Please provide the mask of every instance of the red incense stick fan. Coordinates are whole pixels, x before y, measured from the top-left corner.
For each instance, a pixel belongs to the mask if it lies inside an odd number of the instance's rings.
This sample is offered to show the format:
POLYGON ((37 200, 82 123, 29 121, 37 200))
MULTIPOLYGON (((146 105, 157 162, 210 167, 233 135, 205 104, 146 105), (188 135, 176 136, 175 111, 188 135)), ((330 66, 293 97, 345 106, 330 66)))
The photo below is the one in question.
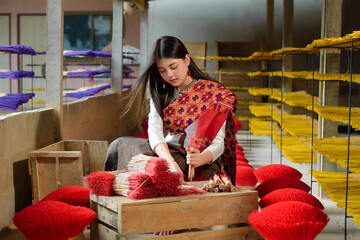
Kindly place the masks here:
POLYGON ((81 186, 65 186, 67 187, 62 187, 52 192, 45 197, 40 201, 43 201, 52 200, 66 203, 72 205, 77 206, 90 207, 90 198, 89 200, 90 191, 89 189, 81 186))
POLYGON ((306 203, 293 201, 287 201, 283 202, 279 202, 271 205, 265 208, 260 211, 256 211, 250 214, 248 218, 249 223, 255 228, 255 230, 267 240, 312 240, 320 233, 327 224, 329 220, 328 215, 318 208, 306 203))
POLYGON ((259 198, 263 197, 269 193, 275 190, 283 188, 294 188, 302 190, 306 192, 309 192, 311 188, 308 185, 301 181, 297 179, 289 177, 280 177, 276 178, 273 178, 266 181, 257 186, 255 190, 257 190, 259 198))
POLYGON ((324 209, 324 207, 320 201, 317 198, 305 191, 293 188, 283 188, 271 192, 264 196, 259 202, 259 207, 264 208, 278 202, 287 201, 298 201, 310 204, 322 210, 324 209))
POLYGON ((30 240, 67 240, 70 238, 74 237, 83 231, 88 224, 96 217, 96 213, 88 208, 70 205, 65 203, 50 200, 48 201, 41 201, 24 209, 18 213, 14 214, 13 221, 16 227, 30 240))
POLYGON ((291 177, 300 180, 302 176, 302 174, 296 169, 286 165, 280 164, 271 164, 259 168, 254 171, 254 173, 260 183, 264 182, 272 178, 281 177, 291 177))
POLYGON ((258 181, 257 180, 253 172, 254 172, 254 169, 252 167, 242 166, 237 166, 236 169, 236 186, 248 186, 252 187, 255 186, 258 181))

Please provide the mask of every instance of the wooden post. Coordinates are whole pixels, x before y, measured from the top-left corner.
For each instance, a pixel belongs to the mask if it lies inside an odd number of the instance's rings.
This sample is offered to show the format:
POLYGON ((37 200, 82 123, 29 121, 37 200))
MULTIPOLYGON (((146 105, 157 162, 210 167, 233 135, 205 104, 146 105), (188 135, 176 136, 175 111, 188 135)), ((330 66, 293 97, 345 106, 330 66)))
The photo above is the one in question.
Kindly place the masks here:
MULTIPOLYGON (((267 0, 267 21, 266 38, 265 51, 267 51, 269 52, 273 50, 273 46, 274 36, 273 31, 274 33, 274 0, 267 0)), ((265 71, 271 71, 271 63, 270 61, 266 61, 266 67, 265 71)))
MULTIPOLYGON (((293 47, 293 25, 294 19, 293 21, 294 15, 294 0, 283 0, 283 18, 282 39, 282 47, 293 47)), ((290 55, 288 55, 284 57, 283 66, 283 71, 292 71, 293 67, 293 57, 290 55)), ((287 92, 291 92, 293 87, 293 83, 292 79, 284 78, 284 91, 287 92)))
POLYGON ((63 66, 63 34, 64 30, 63 24, 64 20, 63 11, 63 0, 47 0, 46 5, 47 27, 46 56, 46 80, 47 84, 46 95, 46 99, 47 107, 55 108, 54 119, 54 129, 55 133, 54 137, 55 142, 62 140, 63 114, 63 66))
POLYGON ((140 48, 141 52, 140 59, 140 72, 143 72, 147 62, 148 56, 148 8, 147 7, 142 11, 141 12, 140 34, 140 48))
MULTIPOLYGON (((322 28, 323 38, 328 38, 341 37, 342 15, 342 6, 343 0, 325 0, 323 6, 322 28)), ((326 106, 338 106, 339 102, 339 82, 335 81, 323 81, 319 87, 319 99, 321 105, 326 106)), ((322 56, 321 73, 332 74, 340 73, 340 50, 322 50, 322 56)), ((319 122, 320 126, 319 137, 323 138, 337 136, 338 134, 338 123, 321 117, 319 122)), ((338 164, 331 162, 323 156, 318 162, 320 171, 338 171, 342 168, 338 164)), ((325 191, 319 191, 319 196, 322 197, 326 196, 325 191)))
POLYGON ((112 87, 113 91, 119 94, 122 94, 123 79, 123 25, 123 0, 113 0, 113 17, 112 49, 112 87))
POLYGON ((266 39, 266 51, 271 51, 273 48, 273 41, 274 23, 274 0, 267 0, 267 20, 266 39))

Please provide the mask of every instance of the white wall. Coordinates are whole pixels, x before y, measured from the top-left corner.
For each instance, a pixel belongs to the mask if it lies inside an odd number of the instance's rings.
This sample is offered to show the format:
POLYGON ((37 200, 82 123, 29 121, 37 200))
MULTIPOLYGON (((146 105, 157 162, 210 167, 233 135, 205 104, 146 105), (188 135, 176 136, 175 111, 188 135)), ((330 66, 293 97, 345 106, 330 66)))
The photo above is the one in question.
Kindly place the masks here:
MULTIPOLYGON (((184 41, 208 41, 208 56, 214 56, 214 41, 239 41, 250 42, 252 41, 265 42, 266 30, 266 0, 163 0, 150 1, 149 8, 149 51, 151 51, 156 39, 164 35, 172 35, 177 37, 184 41)), ((294 46, 303 47, 314 39, 320 37, 320 25, 322 0, 294 0, 294 46)), ((281 48, 282 16, 283 12, 282 7, 283 0, 275 0, 274 25, 274 49, 281 48)), ((207 70, 214 71, 215 67, 213 61, 207 61, 207 70)))

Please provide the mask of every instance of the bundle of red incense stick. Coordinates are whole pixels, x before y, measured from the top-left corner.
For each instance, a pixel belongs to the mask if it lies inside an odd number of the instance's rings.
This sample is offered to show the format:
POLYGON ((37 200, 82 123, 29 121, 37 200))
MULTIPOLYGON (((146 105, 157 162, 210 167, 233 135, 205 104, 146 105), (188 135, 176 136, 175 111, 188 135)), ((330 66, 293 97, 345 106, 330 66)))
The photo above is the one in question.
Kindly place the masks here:
POLYGON ((113 186, 112 188, 113 181, 117 172, 116 172, 97 171, 97 172, 92 173, 85 178, 85 183, 86 181, 87 186, 90 190, 90 193, 93 194, 101 196, 110 196, 114 195, 113 186))
POLYGON ((181 173, 175 172, 171 172, 167 161, 162 158, 154 157, 146 161, 145 172, 129 173, 119 173, 115 178, 113 185, 114 193, 127 196, 132 199, 141 199, 174 196, 181 196, 191 194, 201 194, 206 192, 196 187, 192 186, 183 187, 180 180, 183 177, 181 173))

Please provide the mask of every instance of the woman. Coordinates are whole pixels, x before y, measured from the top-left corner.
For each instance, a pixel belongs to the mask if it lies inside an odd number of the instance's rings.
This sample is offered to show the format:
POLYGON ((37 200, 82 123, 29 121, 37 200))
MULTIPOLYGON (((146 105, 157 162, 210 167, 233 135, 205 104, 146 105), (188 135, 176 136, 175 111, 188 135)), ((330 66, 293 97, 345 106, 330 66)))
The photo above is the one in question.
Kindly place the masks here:
MULTIPOLYGON (((195 170, 195 180, 203 180, 210 179, 214 174, 226 173, 234 182, 235 178, 235 139, 233 118, 236 110, 236 97, 222 85, 213 80, 199 69, 191 58, 183 43, 177 37, 165 36, 157 40, 150 60, 144 72, 139 78, 136 84, 124 100, 127 104, 125 113, 127 113, 137 99, 142 104, 146 102, 146 87, 149 86, 150 96, 150 110, 148 124, 149 141, 130 137, 121 137, 112 142, 109 148, 106 163, 106 170, 125 168, 131 157, 141 153, 149 155, 156 155, 167 160, 171 170, 184 173, 186 178, 190 164, 195 170), (163 132, 167 133, 165 138, 163 132)), ((138 107, 135 116, 140 116, 143 109, 138 107)))

